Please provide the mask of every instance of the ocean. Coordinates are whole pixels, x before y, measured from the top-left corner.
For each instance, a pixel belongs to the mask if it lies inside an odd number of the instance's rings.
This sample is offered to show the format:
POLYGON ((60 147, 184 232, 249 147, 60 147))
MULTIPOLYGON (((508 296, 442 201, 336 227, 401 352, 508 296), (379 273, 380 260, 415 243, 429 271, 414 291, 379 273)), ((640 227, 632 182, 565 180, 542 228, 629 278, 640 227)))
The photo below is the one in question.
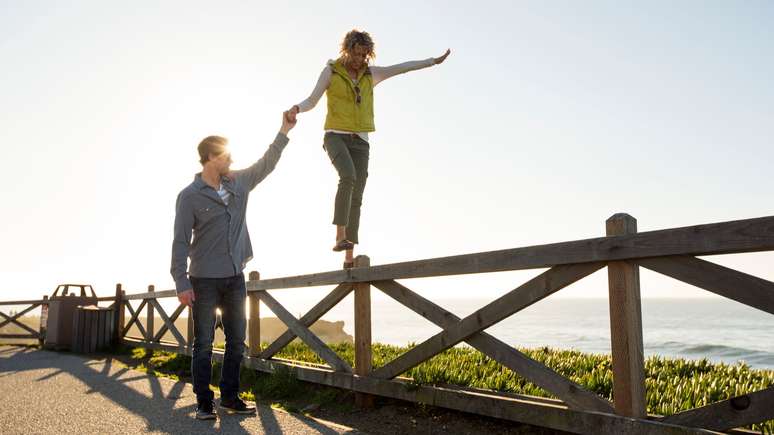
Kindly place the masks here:
MULTIPOLYGON (((734 363, 742 361, 755 368, 774 369, 774 316, 727 299, 708 298, 704 299, 642 299, 644 349, 646 356, 656 355, 694 359, 706 358, 714 362, 734 363)), ((607 299, 576 299, 548 298, 518 313, 487 330, 492 335, 513 346, 533 348, 545 346, 594 353, 610 353, 610 329, 607 299)), ((372 334, 374 342, 398 345, 420 342, 441 331, 438 327, 391 299, 372 301, 372 334)), ((434 302, 462 318, 489 303, 492 299, 439 299, 434 302)), ((347 334, 353 334, 353 301, 351 295, 322 318, 329 320, 344 320, 347 334)))

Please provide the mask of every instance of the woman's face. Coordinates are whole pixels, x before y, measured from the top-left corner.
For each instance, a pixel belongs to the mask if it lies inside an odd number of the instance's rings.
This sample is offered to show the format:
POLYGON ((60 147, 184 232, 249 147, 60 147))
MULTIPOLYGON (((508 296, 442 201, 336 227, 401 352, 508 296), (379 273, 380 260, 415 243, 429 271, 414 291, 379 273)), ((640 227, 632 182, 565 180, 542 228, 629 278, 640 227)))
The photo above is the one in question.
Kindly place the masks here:
POLYGON ((348 53, 350 68, 356 70, 360 70, 365 66, 367 57, 369 53, 369 49, 365 46, 360 44, 355 44, 351 51, 348 53))

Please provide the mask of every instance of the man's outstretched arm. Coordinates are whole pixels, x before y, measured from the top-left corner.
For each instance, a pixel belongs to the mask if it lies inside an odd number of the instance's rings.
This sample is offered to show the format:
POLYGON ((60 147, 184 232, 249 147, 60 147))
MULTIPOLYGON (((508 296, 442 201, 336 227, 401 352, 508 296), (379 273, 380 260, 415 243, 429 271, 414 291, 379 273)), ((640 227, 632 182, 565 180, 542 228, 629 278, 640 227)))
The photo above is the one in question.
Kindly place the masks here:
POLYGON ((296 125, 296 121, 289 119, 288 112, 284 112, 282 116, 282 124, 280 130, 272 143, 264 154, 262 158, 246 169, 232 172, 236 181, 245 185, 251 190, 272 172, 280 158, 282 152, 289 140, 287 135, 292 128, 296 125))

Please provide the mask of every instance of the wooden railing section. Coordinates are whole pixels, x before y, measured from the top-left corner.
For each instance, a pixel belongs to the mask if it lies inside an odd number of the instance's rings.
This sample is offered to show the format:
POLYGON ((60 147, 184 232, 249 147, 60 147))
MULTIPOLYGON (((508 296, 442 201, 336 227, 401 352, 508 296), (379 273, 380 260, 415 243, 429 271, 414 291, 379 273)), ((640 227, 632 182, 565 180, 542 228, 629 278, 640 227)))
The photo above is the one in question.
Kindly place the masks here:
MULTIPOLYGON (((607 220, 607 236, 598 238, 376 266, 370 266, 370 258, 359 255, 354 268, 307 275, 261 280, 254 271, 247 282, 249 319, 248 352, 244 365, 270 373, 281 366, 292 368, 299 379, 356 391, 360 405, 369 406, 373 394, 418 402, 579 433, 713 433, 774 419, 774 387, 666 417, 655 417, 646 415, 639 267, 643 267, 774 315, 774 283, 696 257, 707 255, 774 251, 774 217, 767 217, 638 233, 634 217, 620 213, 607 220), (608 271, 612 354, 614 382, 614 403, 589 391, 485 332, 484 330, 605 267, 608 271), (408 385, 401 374, 462 341, 554 395, 558 400, 459 388, 408 385), (401 279, 531 269, 549 269, 462 319, 396 281, 401 279), (370 293, 372 286, 442 328, 441 332, 373 371, 371 364, 370 293), (308 328, 351 292, 355 291, 355 367, 351 367, 308 328), (299 319, 295 317, 270 294, 269 290, 318 286, 335 285, 331 292, 299 319), (297 336, 328 364, 322 368, 274 358, 275 355, 297 336), (289 327, 287 331, 261 351, 260 345, 259 300, 289 327)), ((130 315, 127 322, 117 315, 122 338, 133 324, 141 331, 141 338, 123 338, 124 342, 191 354, 192 328, 190 312, 186 339, 173 323, 185 308, 181 305, 168 317, 157 299, 177 296, 173 290, 126 295, 118 285, 115 298, 116 306, 126 307, 130 315), (154 310, 165 323, 155 332, 153 323, 154 310), (174 335, 175 343, 160 341, 168 330, 174 335), (138 320, 144 307, 148 308, 145 328, 138 320), (136 310, 130 303, 141 300, 136 310)))
POLYGON ((43 299, 37 300, 0 301, 0 306, 26 306, 25 308, 11 315, 0 311, 0 329, 8 325, 13 325, 24 330, 26 333, 18 334, 0 333, 0 339, 33 339, 38 340, 41 344, 45 338, 45 323, 41 321, 41 326, 37 331, 18 320, 22 317, 39 307, 44 311, 41 314, 42 317, 48 306, 48 296, 43 296, 43 299))

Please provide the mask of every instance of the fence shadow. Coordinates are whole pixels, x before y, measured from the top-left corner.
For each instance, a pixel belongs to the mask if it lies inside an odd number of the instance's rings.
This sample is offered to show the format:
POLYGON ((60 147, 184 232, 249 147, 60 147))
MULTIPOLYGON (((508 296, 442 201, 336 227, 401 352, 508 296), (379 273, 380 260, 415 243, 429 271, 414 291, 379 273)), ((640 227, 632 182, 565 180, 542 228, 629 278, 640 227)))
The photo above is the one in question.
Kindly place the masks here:
MULTIPOLYGON (((89 387, 85 394, 98 394, 106 400, 143 419, 146 431, 166 433, 211 433, 216 430, 231 434, 265 433, 270 434, 282 434, 283 430, 270 408, 260 407, 257 416, 220 415, 216 421, 198 421, 194 419, 195 399, 189 385, 185 382, 162 379, 129 369, 110 357, 97 360, 71 353, 53 352, 26 347, 0 346, 0 386, 3 377, 33 372, 30 389, 47 387, 41 384, 62 376, 69 376, 89 387)), ((329 434, 339 433, 312 421, 296 417, 297 422, 307 427, 310 432, 329 434)), ((45 414, 45 409, 35 409, 36 414, 45 414)), ((62 425, 72 425, 71 421, 62 420, 62 425)), ((62 406, 79 406, 75 403, 62 406)))

